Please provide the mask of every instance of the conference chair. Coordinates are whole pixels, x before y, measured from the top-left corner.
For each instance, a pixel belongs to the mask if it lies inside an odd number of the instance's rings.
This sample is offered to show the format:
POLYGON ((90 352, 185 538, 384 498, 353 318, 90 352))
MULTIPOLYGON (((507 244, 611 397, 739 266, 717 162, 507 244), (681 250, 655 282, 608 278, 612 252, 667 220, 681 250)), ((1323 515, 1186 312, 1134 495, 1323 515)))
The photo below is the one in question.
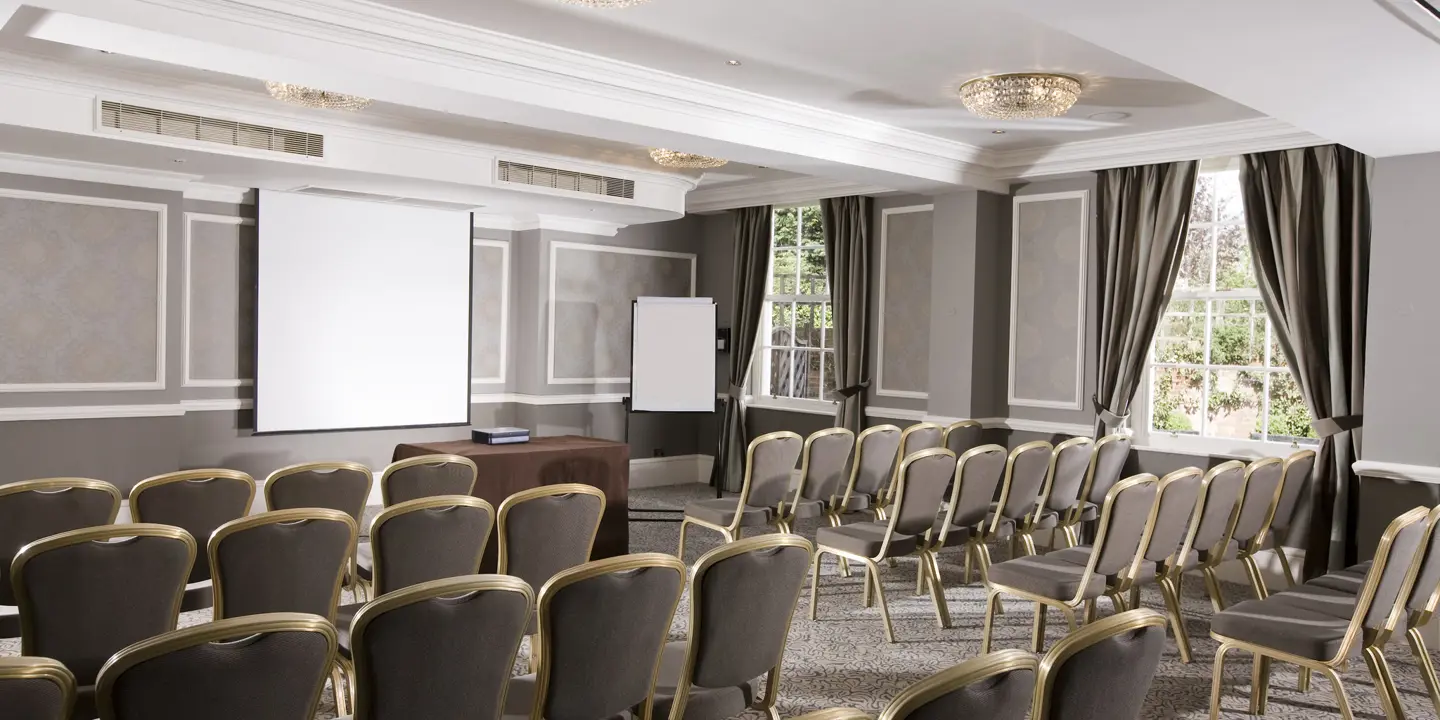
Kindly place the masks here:
POLYGON ((1052 453, 1045 486, 1041 493, 1042 501, 1026 522, 1023 535, 1033 538, 1034 533, 1048 530, 1051 534, 1048 548, 1052 550, 1060 548, 1059 540, 1064 542, 1063 548, 1079 545, 1078 524, 1069 521, 1083 512, 1083 504, 1080 498, 1093 454, 1094 441, 1087 437, 1074 437, 1055 446, 1052 453))
MULTIPOLYGON (((372 488, 373 476, 369 468, 357 462, 339 461, 303 463, 282 468, 271 473, 263 483, 266 507, 269 511, 309 508, 326 508, 343 512, 351 517, 357 528, 361 526, 365 509, 372 488)), ((347 572, 347 583, 359 597, 366 596, 366 585, 370 572, 370 549, 368 544, 358 544, 358 537, 351 552, 350 567, 347 572)))
POLYGON ((875 720, 874 716, 861 710, 849 708, 828 708, 793 717, 789 720, 875 720))
POLYGON ((35 657, 0 657, 0 708, 4 708, 8 717, 27 720, 69 720, 76 695, 75 678, 64 665, 52 659, 35 657))
POLYGON ((0 486, 0 638, 18 637, 21 631, 16 596, 11 584, 9 569, 15 557, 25 545, 48 536, 68 531, 114 523, 121 505, 121 491, 113 485, 104 481, 76 478, 52 478, 17 482, 0 486))
MULTIPOLYGON (((175 526, 184 529, 200 542, 208 541, 214 531, 227 522, 247 516, 254 500, 256 485, 252 476, 239 471, 219 469, 199 469, 164 474, 143 480, 132 488, 129 499, 129 506, 133 522, 147 522, 175 526)), ((213 589, 208 553, 198 552, 190 575, 182 605, 182 612, 210 608, 213 604, 213 589)))
POLYGON ((1090 462, 1081 496, 1085 502, 1071 515, 1070 525, 1077 525, 1096 520, 1109 490, 1121 477, 1133 443, 1133 437, 1127 433, 1116 433, 1101 438, 1094 443, 1090 462))
POLYGON ((1118 592, 1118 578, 1135 573, 1142 560, 1137 550, 1146 545, 1151 510, 1156 501, 1158 481, 1154 475, 1142 474, 1128 478, 1113 486, 1108 494, 1100 517, 1095 544, 1081 565, 1073 562, 1064 550, 1040 556, 1026 556, 1000 563, 990 568, 985 623, 981 652, 989 652, 993 634, 994 616, 1001 595, 1006 594, 1033 602, 1035 606, 1031 651, 1037 653, 1043 652, 1047 607, 1055 607, 1065 614, 1071 632, 1077 628, 1076 613, 1083 606, 1087 621, 1095 616, 1097 598, 1108 594, 1117 611, 1123 611, 1124 603, 1118 592))
POLYGON ((1210 635, 1221 644, 1216 652, 1210 711, 1211 720, 1218 718, 1226 654, 1235 650, 1253 655, 1250 715, 1264 715, 1267 704, 1271 661, 1278 660, 1324 675, 1332 685, 1337 711, 1344 720, 1353 718, 1348 697, 1339 673, 1356 653, 1362 655, 1369 670, 1386 717, 1395 720, 1404 716, 1383 649, 1400 620, 1440 512, 1417 507, 1396 518, 1385 530, 1358 596, 1310 583, 1266 598, 1244 601, 1215 615, 1210 635))
POLYGON ((737 499, 721 498, 687 503, 680 527, 678 557, 683 558, 689 525, 697 525, 720 533, 726 542, 733 542, 739 538, 743 527, 765 526, 776 523, 779 518, 776 509, 788 497, 797 460, 802 452, 804 441, 796 432, 778 431, 759 436, 751 441, 747 449, 743 483, 737 499))
POLYGON ((785 533, 793 533, 796 522, 800 519, 825 515, 840 496, 846 468, 856 441, 855 433, 847 428, 836 427, 817 431, 805 439, 801 457, 800 481, 788 506, 782 500, 777 509, 779 530, 785 533))
POLYGON ((899 469, 904 459, 921 450, 941 447, 944 437, 945 427, 937 423, 929 422, 919 422, 905 428, 901 433, 899 444, 893 459, 889 481, 878 495, 875 510, 878 519, 884 519, 896 498, 896 487, 899 477, 899 469))
POLYGON ((1159 665, 1164 644, 1166 619, 1153 610, 1130 610, 1095 622, 1059 641, 1041 661, 1031 720, 1060 720, 1102 718, 1106 720, 1138 720, 1159 665))
POLYGON ((1206 589, 1216 613, 1225 608, 1221 585, 1215 571, 1226 559, 1225 544, 1238 513, 1240 500, 1244 492, 1246 465, 1240 461, 1230 461, 1211 468, 1206 474, 1206 491, 1192 546, 1195 556, 1185 558, 1185 572, 1200 570, 1203 575, 1206 589))
POLYGON ((1226 559, 1235 558, 1245 567, 1256 598, 1264 598, 1270 593, 1253 554, 1258 550, 1257 543, 1263 542, 1269 519, 1273 516, 1282 489, 1283 473, 1283 461, 1278 458, 1266 458, 1251 462, 1246 468, 1244 486, 1235 519, 1225 541, 1223 555, 1226 559))
MULTIPOLYGON (((843 524, 842 515, 870 510, 879 520, 879 514, 874 509, 879 496, 888 481, 899 445, 902 431, 895 425, 886 424, 866 428, 857 437, 854 454, 850 462, 850 475, 843 494, 831 506, 825 517, 833 528, 843 524)), ((847 577, 851 575, 848 563, 843 557, 840 561, 841 576, 847 577)))
POLYGON ((516 657, 534 607, 534 595, 529 585, 515 577, 499 575, 470 575, 426 582, 381 595, 361 609, 350 628, 341 628, 341 636, 350 635, 356 684, 355 720, 411 720, 419 718, 468 718, 496 720, 502 712, 516 657))
POLYGON ((1285 460, 1279 497, 1272 517, 1265 532, 1257 539, 1257 543, 1263 546, 1267 538, 1281 565, 1289 586, 1295 586, 1296 580, 1282 542, 1289 539, 1289 532, 1295 517, 1298 503, 1309 484, 1316 458, 1315 450, 1301 450, 1292 454, 1285 460))
POLYGON ((764 711, 771 720, 780 720, 776 707, 781 669, 788 634, 812 555, 812 543, 794 534, 772 534, 725 544, 705 554, 696 564, 692 574, 689 638, 665 644, 655 694, 654 715, 674 720, 722 720, 742 714, 748 707, 764 711), (753 682, 765 675, 765 695, 756 704, 753 682))
POLYGON ((302 508, 261 513, 226 523, 214 532, 208 546, 214 586, 214 620, 279 612, 314 614, 334 622, 342 585, 356 533, 355 522, 346 514, 336 510, 320 508, 302 508))
POLYGON ((78 689, 72 717, 81 720, 95 719, 95 682, 104 663, 115 653, 134 643, 175 629, 184 591, 196 552, 195 540, 181 528, 143 523, 86 528, 53 535, 27 545, 13 561, 11 577, 20 611, 22 655, 48 657, 61 662, 73 675, 78 689))
MULTIPOLYGON (((929 572, 920 571, 916 594, 924 594, 926 587, 925 578, 940 576, 938 553, 952 542, 963 543, 967 584, 973 562, 980 565, 983 580, 988 570, 986 560, 976 559, 980 551, 975 539, 979 536, 979 528, 989 516, 992 501, 1001 482, 1007 462, 1007 451, 1003 446, 991 444, 970 449, 958 458, 945 514, 926 533, 920 549, 921 562, 930 564, 929 572)), ((948 618, 948 608, 944 603, 943 588, 939 596, 944 615, 948 618)))
POLYGON ((963 456, 966 452, 983 444, 983 425, 977 420, 959 420, 945 427, 942 437, 941 446, 955 453, 957 457, 963 456))
POLYGON ((651 720, 655 682, 664 645, 685 584, 686 566, 672 555, 644 553, 599 560, 562 571, 543 586, 538 599, 540 658, 534 673, 510 680, 506 715, 528 714, 531 720, 553 719, 608 718, 638 706, 637 720, 651 720))
POLYGON ((336 629, 322 617, 296 613, 278 613, 223 620, 166 633, 129 646, 113 656, 99 673, 97 697, 101 720, 255 720, 310 720, 314 717, 336 649, 336 629))
MULTIPOLYGON (((895 696, 878 716, 879 720, 944 720, 954 719, 1024 720, 1031 710, 1039 667, 1039 659, 1032 654, 1017 650, 1004 650, 970 659, 914 683, 895 696)), ((856 709, 832 708, 803 715, 794 720, 869 720, 870 716, 856 709)))
POLYGON ((1025 531, 1028 522, 1042 505, 1042 492, 1049 476, 1054 447, 1047 441, 1034 441, 1020 445, 1012 450, 1008 459, 1003 483, 997 500, 992 507, 992 540, 1008 539, 1010 544, 1010 558, 1036 554, 1033 539, 1025 531))
POLYGON ((408 501, 428 497, 472 494, 477 478, 478 471, 474 461, 462 456, 445 454, 412 457, 394 462, 383 470, 379 479, 382 503, 387 507, 408 501))
MULTIPOLYGON (((867 570, 863 593, 864 607, 871 607, 872 592, 878 596, 887 642, 896 642, 879 573, 878 562, 914 553, 920 548, 920 536, 932 529, 954 475, 956 463, 953 453, 942 448, 930 448, 913 453, 902 462, 895 487, 894 512, 887 520, 857 523, 835 527, 823 527, 817 530, 815 562, 812 567, 810 617, 816 619, 820 562, 826 553, 864 564, 867 570)), ((943 627, 948 623, 939 577, 932 575, 928 578, 939 624, 943 627)), ((928 574, 935 572, 932 564, 921 561, 921 572, 928 574)))

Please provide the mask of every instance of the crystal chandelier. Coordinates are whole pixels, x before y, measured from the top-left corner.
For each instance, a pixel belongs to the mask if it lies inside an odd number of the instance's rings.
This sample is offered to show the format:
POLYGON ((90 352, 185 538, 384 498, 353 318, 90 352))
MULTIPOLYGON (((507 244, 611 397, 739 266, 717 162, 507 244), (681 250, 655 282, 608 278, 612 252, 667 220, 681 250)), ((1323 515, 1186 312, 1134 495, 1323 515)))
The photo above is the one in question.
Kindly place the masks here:
POLYGON ((1081 92, 1081 83, 1073 77, 1046 73, 1010 73, 972 79, 961 86, 959 92, 962 102, 972 113, 983 118, 1008 120, 1058 117, 1065 114, 1077 101, 1081 92))
POLYGON ((567 4, 577 5, 586 7, 606 9, 615 9, 633 7, 647 2, 650 0, 559 0, 567 4))
POLYGON ((712 169, 726 165, 728 160, 701 155, 657 148, 650 151, 650 156, 654 162, 664 167, 694 169, 712 169))
POLYGON ((278 100, 306 107, 320 109, 334 109, 350 111, 358 111, 370 105, 372 101, 367 98, 282 82, 266 81, 265 85, 271 96, 278 100))

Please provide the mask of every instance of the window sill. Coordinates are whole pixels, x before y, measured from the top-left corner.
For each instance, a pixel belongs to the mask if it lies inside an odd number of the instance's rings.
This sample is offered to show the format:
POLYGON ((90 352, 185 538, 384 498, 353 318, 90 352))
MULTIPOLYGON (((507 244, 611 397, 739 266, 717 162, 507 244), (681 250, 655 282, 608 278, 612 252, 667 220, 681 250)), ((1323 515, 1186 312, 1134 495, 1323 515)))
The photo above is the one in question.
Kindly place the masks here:
POLYGON ((748 408, 756 408, 819 415, 834 416, 838 404, 833 401, 786 398, 780 398, 765 396, 746 396, 745 403, 748 408))
POLYGON ((1304 449, 1318 449, 1318 446, 1301 445, 1297 446, 1283 443, 1188 436, 1175 436, 1157 433, 1146 437, 1136 434, 1133 449, 1137 450, 1175 454, 1242 460, 1248 461, 1268 457, 1285 457, 1304 449))

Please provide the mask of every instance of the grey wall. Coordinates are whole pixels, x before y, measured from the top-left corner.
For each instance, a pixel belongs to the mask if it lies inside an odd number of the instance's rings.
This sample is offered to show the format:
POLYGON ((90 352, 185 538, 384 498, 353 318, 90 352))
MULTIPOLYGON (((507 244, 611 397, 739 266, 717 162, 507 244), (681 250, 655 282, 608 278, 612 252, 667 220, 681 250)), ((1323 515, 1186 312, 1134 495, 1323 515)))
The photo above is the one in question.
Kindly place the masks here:
POLYGON ((901 196, 881 199, 875 203, 872 238, 872 265, 873 281, 870 295, 872 323, 870 396, 875 404, 882 405, 898 400, 894 407, 925 407, 925 398, 893 394, 926 394, 930 383, 930 359, 932 268, 932 251, 934 240, 934 210, 912 211, 915 207, 930 206, 929 199, 921 196, 901 196), (913 209, 906 212, 885 212, 902 208, 913 209))

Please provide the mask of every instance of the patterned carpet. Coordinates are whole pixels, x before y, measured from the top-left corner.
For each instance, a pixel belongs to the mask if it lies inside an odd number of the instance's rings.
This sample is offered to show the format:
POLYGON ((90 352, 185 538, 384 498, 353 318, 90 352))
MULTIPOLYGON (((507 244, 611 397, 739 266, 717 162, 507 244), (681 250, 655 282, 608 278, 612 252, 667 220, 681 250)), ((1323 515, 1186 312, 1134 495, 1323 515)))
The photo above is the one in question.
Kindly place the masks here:
MULTIPOLYGON (((942 574, 954 627, 948 630, 938 628, 929 596, 914 596, 915 561, 905 559, 882 573, 898 643, 886 644, 878 609, 861 607, 861 575, 842 579, 830 557, 822 568, 818 621, 808 620, 808 582, 791 628, 780 692, 780 712, 785 718, 827 707, 854 707, 877 715, 904 686, 978 654, 983 622, 983 587, 961 586, 963 571, 959 554, 951 550, 942 555, 942 574)), ((1184 612, 1194 647, 1195 663, 1184 665, 1170 642, 1145 707, 1144 720, 1206 718, 1215 645, 1208 635, 1210 608, 1198 577, 1185 583, 1184 612)), ((1268 717, 1285 720, 1321 720, 1338 717, 1329 685, 1318 677, 1307 695, 1295 691, 1297 677, 1292 666, 1274 665, 1268 717)), ((1417 670, 1403 638, 1390 644, 1389 656, 1409 719, 1435 717, 1417 670)), ((1247 718, 1250 663, 1245 655, 1231 653, 1227 667, 1222 718, 1247 718)), ((1032 616, 1030 605, 1007 601, 1006 614, 996 619, 996 648, 1027 648, 1032 616)), ((1356 718, 1384 718, 1363 663, 1357 659, 1344 676, 1356 718)), ((675 552, 679 524, 635 522, 631 524, 631 550, 675 552)), ((647 507, 679 507, 687 497, 705 497, 704 487, 635 491, 637 501, 647 507)), ((718 543, 718 534, 692 530, 684 560, 691 563, 718 543)), ((682 603, 671 633, 683 638, 688 624, 688 599, 682 603)), ((1047 647, 1065 635, 1064 620, 1052 613, 1047 647)), ((182 615, 182 627, 209 621, 209 610, 182 615)), ((327 687, 318 719, 334 718, 332 695, 327 687)), ((1235 584, 1225 588, 1232 603, 1246 598, 1247 589, 1235 584)), ((19 640, 0 640, 0 655, 17 655, 19 640)), ((1145 607, 1163 608, 1158 592, 1146 589, 1145 607)), ((801 525, 799 532, 813 539, 815 525, 801 525)), ((763 719, 762 713, 750 712, 746 720, 763 719)))

